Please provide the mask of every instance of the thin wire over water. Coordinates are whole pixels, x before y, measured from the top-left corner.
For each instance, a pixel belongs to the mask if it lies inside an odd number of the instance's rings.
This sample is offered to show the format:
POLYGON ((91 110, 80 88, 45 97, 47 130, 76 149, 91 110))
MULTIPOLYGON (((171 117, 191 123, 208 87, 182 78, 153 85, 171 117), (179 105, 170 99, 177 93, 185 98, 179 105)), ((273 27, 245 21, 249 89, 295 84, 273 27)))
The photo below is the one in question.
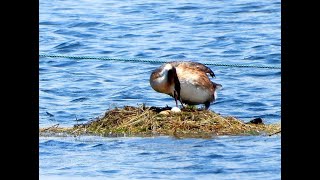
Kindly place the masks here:
MULTIPOLYGON (((165 63, 169 61, 158 60, 144 59, 138 59, 120 58, 110 58, 106 57, 88 56, 77 56, 59 55, 43 54, 39 54, 39 57, 61 58, 78 59, 94 59, 98 60, 117 61, 135 62, 139 62, 158 63, 165 63)), ((230 67, 249 68, 255 68, 274 69, 281 69, 281 67, 277 66, 271 66, 253 65, 235 64, 229 64, 211 63, 202 63, 205 65, 219 66, 230 67)))

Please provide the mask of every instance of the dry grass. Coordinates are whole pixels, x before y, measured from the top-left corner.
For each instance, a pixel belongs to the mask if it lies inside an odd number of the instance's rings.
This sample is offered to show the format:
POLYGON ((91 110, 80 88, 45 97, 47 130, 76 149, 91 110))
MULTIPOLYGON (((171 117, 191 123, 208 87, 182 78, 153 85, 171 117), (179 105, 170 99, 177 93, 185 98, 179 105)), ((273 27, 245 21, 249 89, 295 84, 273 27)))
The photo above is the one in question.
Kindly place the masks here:
POLYGON ((281 128, 280 124, 258 124, 246 123, 240 120, 230 116, 224 117, 211 111, 204 110, 200 110, 193 108, 183 108, 181 113, 174 113, 169 110, 170 108, 145 107, 144 104, 138 107, 126 106, 123 108, 117 108, 107 111, 102 118, 98 118, 85 124, 75 125, 71 128, 61 128, 57 125, 47 128, 40 129, 40 135, 46 135, 54 133, 78 135, 89 134, 107 136, 138 136, 161 135, 169 135, 177 137, 211 137, 217 135, 259 135, 263 134, 270 135, 276 134, 281 132, 281 128))

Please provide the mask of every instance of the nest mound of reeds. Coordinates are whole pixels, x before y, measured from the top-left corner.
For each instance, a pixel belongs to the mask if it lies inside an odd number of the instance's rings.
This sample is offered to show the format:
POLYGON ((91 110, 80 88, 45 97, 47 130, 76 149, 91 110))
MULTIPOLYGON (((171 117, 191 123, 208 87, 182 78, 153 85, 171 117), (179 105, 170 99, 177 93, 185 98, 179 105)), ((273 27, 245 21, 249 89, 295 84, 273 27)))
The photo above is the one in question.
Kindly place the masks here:
POLYGON ((117 108, 107 111, 103 117, 99 117, 93 120, 83 124, 78 124, 68 128, 62 128, 57 125, 47 128, 40 128, 40 135, 45 136, 52 133, 56 134, 87 135, 116 136, 136 136, 169 135, 179 137, 209 137, 221 135, 271 135, 281 133, 281 124, 264 124, 261 119, 256 119, 247 123, 233 117, 229 116, 224 117, 212 111, 192 108, 182 108, 180 112, 173 112, 170 107, 158 108, 160 107, 147 107, 142 105, 137 107, 130 106, 126 106, 122 108, 117 108))

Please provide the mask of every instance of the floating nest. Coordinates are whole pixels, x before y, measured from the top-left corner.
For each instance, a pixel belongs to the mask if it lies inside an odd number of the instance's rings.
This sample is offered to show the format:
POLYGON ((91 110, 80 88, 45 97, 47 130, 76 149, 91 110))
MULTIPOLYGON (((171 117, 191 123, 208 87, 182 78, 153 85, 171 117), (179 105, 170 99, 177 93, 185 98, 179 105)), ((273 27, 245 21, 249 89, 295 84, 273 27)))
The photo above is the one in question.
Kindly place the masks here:
POLYGON ((137 107, 130 106, 126 106, 123 108, 117 108, 107 111, 103 117, 99 117, 93 120, 83 124, 78 124, 68 128, 59 127, 59 124, 46 128, 40 128, 40 136, 61 135, 89 135, 112 136, 143 136, 168 135, 178 137, 201 137, 203 138, 222 135, 271 135, 281 133, 281 124, 264 124, 260 118, 255 119, 249 122, 244 122, 234 117, 228 116, 224 117, 210 110, 196 109, 193 107, 182 108, 180 113, 171 111, 171 107, 166 107, 162 108, 156 107, 147 107, 142 105, 137 107))

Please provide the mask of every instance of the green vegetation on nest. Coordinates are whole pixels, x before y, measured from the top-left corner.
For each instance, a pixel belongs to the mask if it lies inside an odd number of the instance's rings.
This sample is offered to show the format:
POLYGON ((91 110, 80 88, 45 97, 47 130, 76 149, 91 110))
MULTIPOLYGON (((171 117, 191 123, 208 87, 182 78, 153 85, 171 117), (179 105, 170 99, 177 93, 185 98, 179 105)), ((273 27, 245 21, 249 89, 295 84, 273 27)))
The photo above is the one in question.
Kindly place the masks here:
POLYGON ((191 107, 183 108, 180 113, 171 112, 169 107, 165 108, 147 107, 143 105, 138 107, 126 106, 123 108, 117 108, 107 111, 104 116, 84 124, 74 125, 74 127, 69 128, 65 128, 54 126, 47 128, 40 128, 40 135, 46 136, 44 135, 60 133, 74 135, 84 135, 86 134, 108 136, 139 136, 162 135, 169 135, 179 137, 210 137, 220 135, 256 135, 267 134, 269 135, 281 132, 281 128, 280 124, 257 124, 247 123, 230 116, 224 117, 209 110, 201 110, 191 107))

